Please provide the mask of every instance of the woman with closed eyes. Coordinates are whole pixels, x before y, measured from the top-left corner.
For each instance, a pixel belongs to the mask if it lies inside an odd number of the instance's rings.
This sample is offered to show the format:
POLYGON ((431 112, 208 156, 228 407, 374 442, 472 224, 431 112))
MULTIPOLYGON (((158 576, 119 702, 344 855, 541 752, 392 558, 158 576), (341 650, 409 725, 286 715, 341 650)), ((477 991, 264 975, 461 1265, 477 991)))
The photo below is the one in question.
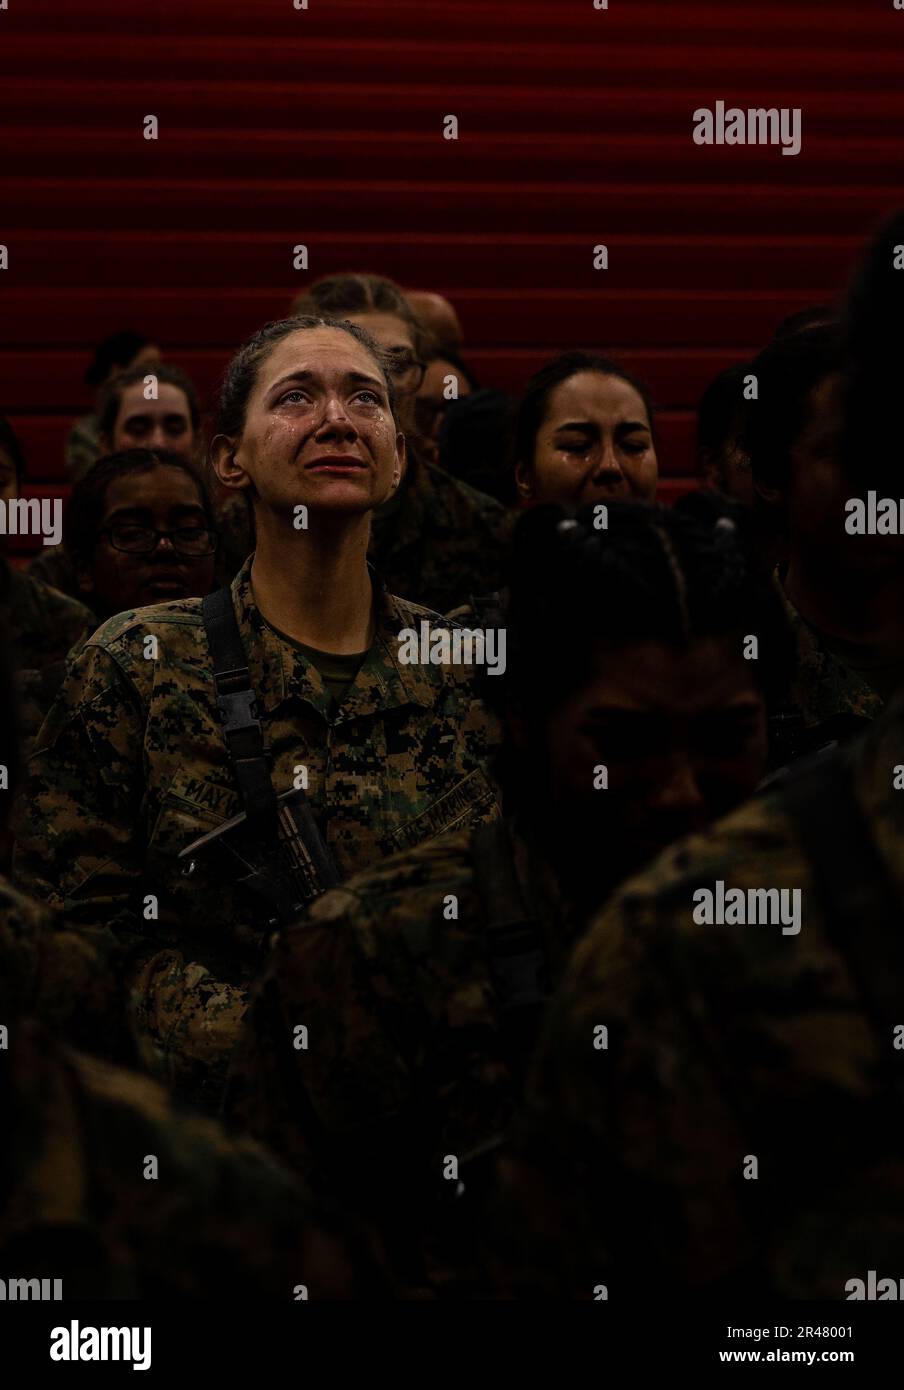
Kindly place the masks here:
POLYGON ((528 383, 516 417, 513 446, 516 485, 523 502, 554 502, 574 506, 619 498, 654 501, 658 479, 653 406, 645 387, 608 358, 584 352, 568 352, 548 363, 528 383))

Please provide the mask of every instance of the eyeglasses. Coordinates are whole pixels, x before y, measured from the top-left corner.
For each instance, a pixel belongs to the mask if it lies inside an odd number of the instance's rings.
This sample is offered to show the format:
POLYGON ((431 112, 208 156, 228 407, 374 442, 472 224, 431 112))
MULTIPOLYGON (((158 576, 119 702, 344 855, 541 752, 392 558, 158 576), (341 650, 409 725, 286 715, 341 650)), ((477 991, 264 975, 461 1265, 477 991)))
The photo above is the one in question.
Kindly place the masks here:
POLYGON ((185 527, 166 531, 135 525, 116 525, 102 530, 99 534, 107 536, 112 547, 120 552, 134 554, 150 554, 156 549, 161 539, 167 538, 179 554, 192 557, 203 557, 214 553, 217 547, 218 536, 211 528, 185 527))
POLYGON ((408 392, 416 392, 423 383, 427 364, 419 358, 409 349, 386 350, 390 373, 397 386, 408 392))

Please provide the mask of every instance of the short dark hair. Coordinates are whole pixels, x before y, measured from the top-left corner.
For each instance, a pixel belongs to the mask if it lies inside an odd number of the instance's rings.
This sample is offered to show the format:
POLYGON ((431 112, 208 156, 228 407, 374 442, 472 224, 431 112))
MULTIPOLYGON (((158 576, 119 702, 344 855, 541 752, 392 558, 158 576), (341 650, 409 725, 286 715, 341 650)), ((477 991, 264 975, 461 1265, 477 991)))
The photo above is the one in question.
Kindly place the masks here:
POLYGON ((111 482, 120 477, 147 472, 161 465, 177 468, 187 474, 196 485, 200 502, 211 528, 216 530, 213 504, 205 479, 197 467, 183 456, 172 451, 163 449, 134 448, 116 452, 100 458, 73 485, 64 515, 64 547, 67 555, 76 569, 90 565, 98 539, 98 532, 105 508, 107 490, 111 482))
POLYGON ((26 471, 26 463, 24 454, 17 436, 12 426, 4 414, 0 414, 0 448, 9 455, 15 470, 17 482, 21 483, 26 471))
POLYGON ((292 310, 294 315, 317 315, 335 319, 342 319, 349 314, 384 313, 401 319, 411 328, 417 356, 424 357, 431 340, 428 332, 413 311, 401 287, 389 278, 372 274, 347 272, 324 276, 314 281, 293 300, 292 310))
POLYGON ((436 361, 450 362, 456 373, 466 381, 472 393, 480 389, 478 381, 473 372, 456 352, 449 350, 435 339, 431 338, 424 350, 423 357, 426 365, 436 361))
POLYGON ((127 387, 144 382, 145 375, 153 375, 159 382, 179 388, 186 397, 193 430, 197 433, 201 423, 201 410, 197 391, 189 376, 177 366, 160 363, 129 367, 103 384, 98 395, 97 407, 98 431, 101 437, 111 438, 121 406, 123 393, 127 387))
POLYGON ((645 385, 611 359, 602 355, 581 351, 571 351, 562 354, 543 366, 527 383, 517 410, 513 430, 511 463, 533 464, 537 436, 548 412, 550 396, 558 386, 577 374, 591 372, 621 380, 633 388, 641 398, 655 442, 655 412, 649 392, 645 385))
POLYGON ((740 435, 747 404, 743 396, 744 379, 751 371, 750 364, 735 364, 721 371, 709 382, 700 399, 697 412, 697 461, 700 466, 704 453, 715 453, 722 449, 728 441, 740 435))
POLYGON ((124 368, 129 366, 140 351, 151 344, 151 340, 142 334, 128 331, 119 331, 106 338, 96 347, 93 360, 85 374, 85 382, 89 385, 97 387, 105 381, 114 367, 124 368))
POLYGON ((749 373, 757 379, 757 398, 748 402, 740 444, 749 457, 754 481, 771 487, 785 485, 790 475, 790 455, 805 421, 808 395, 817 385, 842 365, 842 340, 838 323, 815 325, 774 341, 761 351, 749 366, 749 373))
POLYGON ((506 506, 514 506, 518 501, 512 469, 506 466, 515 403, 507 392, 484 387, 449 402, 440 422, 437 441, 439 464, 445 470, 478 490, 495 497, 506 506))
POLYGON ((240 435, 244 427, 248 401, 255 385, 260 367, 278 342, 296 332, 325 327, 339 330, 351 336, 367 350, 378 366, 386 388, 391 414, 396 417, 396 396, 385 353, 372 335, 362 328, 343 320, 313 315, 299 315, 268 323, 254 334, 242 345, 229 364, 220 390, 215 427, 216 433, 231 437, 240 435))

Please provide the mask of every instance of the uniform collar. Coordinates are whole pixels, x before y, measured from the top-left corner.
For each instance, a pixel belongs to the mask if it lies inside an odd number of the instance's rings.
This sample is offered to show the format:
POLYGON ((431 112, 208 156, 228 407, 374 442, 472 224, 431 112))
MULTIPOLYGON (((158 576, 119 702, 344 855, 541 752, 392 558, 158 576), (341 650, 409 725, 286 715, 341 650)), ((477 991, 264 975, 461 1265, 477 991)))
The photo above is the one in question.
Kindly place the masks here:
POLYGON ((389 594, 382 580, 371 567, 376 610, 375 636, 369 651, 334 720, 330 713, 331 699, 316 668, 298 651, 282 639, 264 619, 255 602, 251 582, 252 553, 231 583, 233 605, 246 654, 253 689, 267 706, 292 698, 308 701, 328 722, 342 723, 350 719, 412 704, 433 709, 445 680, 442 667, 402 664, 399 660, 399 635, 403 628, 415 628, 426 613, 389 594))

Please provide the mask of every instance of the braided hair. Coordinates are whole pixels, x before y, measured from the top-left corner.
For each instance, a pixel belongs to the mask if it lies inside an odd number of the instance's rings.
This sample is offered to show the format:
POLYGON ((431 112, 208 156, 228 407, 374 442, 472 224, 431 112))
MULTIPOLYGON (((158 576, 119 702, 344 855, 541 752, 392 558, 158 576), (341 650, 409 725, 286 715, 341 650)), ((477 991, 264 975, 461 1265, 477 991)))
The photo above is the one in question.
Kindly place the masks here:
POLYGON ((525 514, 516 527, 513 540, 505 674, 491 682, 497 697, 543 719, 590 675, 595 643, 613 647, 649 640, 685 645, 697 637, 737 635, 739 646, 747 634, 757 635, 759 655, 750 672, 769 698, 777 698, 786 688, 792 673, 794 647, 778 592, 764 573, 749 543, 746 509, 716 493, 699 492, 682 499, 674 508, 638 501, 615 501, 608 505, 607 529, 595 528, 596 508, 590 505, 573 514, 558 506, 540 506, 525 514))

